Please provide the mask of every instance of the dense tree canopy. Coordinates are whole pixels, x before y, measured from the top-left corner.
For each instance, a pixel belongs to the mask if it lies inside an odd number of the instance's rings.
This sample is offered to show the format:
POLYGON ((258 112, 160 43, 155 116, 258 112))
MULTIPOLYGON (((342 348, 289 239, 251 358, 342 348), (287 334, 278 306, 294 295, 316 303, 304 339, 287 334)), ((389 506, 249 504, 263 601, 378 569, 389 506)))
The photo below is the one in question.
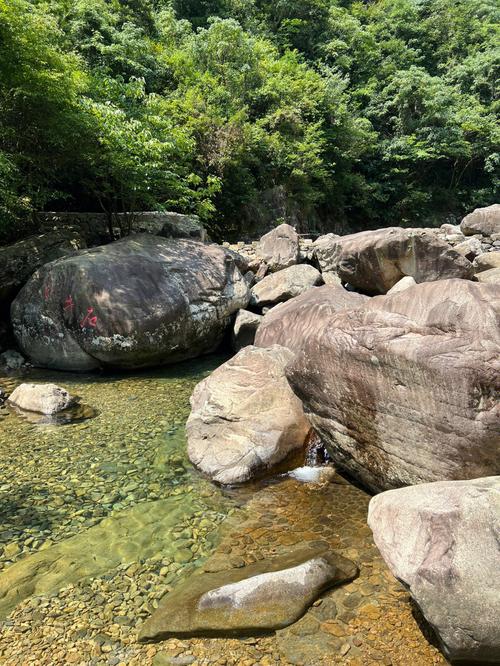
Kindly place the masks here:
POLYGON ((27 227, 31 211, 46 208, 115 211, 165 208, 198 214, 215 234, 244 233, 259 219, 286 217, 306 225, 348 224, 357 227, 391 224, 430 224, 496 200, 499 182, 498 75, 498 4, 493 0, 377 0, 371 3, 331 0, 0 0, 0 236, 11 237, 27 227))

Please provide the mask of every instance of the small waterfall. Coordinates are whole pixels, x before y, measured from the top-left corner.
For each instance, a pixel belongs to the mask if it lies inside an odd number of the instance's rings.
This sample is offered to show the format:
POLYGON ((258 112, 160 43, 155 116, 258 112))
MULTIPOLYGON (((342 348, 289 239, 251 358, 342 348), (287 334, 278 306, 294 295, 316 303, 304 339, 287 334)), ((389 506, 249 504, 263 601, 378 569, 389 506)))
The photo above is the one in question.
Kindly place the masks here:
POLYGON ((334 467, 330 465, 331 459, 319 436, 312 430, 311 430, 306 441, 304 462, 303 466, 290 471, 287 475, 303 483, 311 483, 316 484, 321 483, 330 482, 336 473, 334 467))
POLYGON ((306 441, 305 456, 305 460, 304 465, 308 467, 318 467, 323 466, 331 462, 331 459, 325 447, 317 433, 312 428, 306 441))

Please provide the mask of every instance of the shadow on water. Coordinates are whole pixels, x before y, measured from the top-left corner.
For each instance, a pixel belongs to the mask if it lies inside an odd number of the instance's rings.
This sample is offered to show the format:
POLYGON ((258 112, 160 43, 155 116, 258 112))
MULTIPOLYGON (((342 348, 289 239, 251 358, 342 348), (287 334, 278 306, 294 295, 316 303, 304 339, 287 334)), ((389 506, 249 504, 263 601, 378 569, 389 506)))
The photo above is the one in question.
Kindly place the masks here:
POLYGON ((0 545, 11 542, 15 536, 36 525, 38 530, 50 532, 53 525, 58 519, 57 512, 47 507, 43 509, 34 500, 44 495, 49 498, 49 490, 37 488, 31 485, 25 484, 14 489, 10 488, 3 492, 0 484, 0 545))
POLYGON ((58 413, 49 415, 36 412, 27 411, 20 408, 15 405, 8 405, 8 410, 24 419, 34 425, 65 425, 82 422, 86 420, 94 418, 99 415, 99 411, 95 408, 88 405, 81 404, 77 404, 58 413))
POLYGON ((45 381, 56 381, 69 386, 73 384, 90 383, 94 384, 119 382, 125 379, 137 379, 167 381, 174 379, 183 380, 192 380, 211 372, 231 357, 229 350, 221 350, 211 354, 193 359, 189 359, 175 363, 146 368, 132 370, 128 369, 107 368, 90 373, 80 373, 34 368, 29 372, 29 380, 25 374, 21 381, 34 381, 38 382, 45 381))

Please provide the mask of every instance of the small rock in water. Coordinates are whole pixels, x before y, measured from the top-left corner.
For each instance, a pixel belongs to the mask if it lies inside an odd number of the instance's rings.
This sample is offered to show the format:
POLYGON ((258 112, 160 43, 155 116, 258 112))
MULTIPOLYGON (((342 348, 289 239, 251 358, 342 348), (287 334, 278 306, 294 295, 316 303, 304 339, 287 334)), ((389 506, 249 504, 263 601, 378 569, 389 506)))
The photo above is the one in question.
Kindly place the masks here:
POLYGON ((69 394, 65 389, 51 383, 41 384, 23 383, 16 388, 9 397, 9 402, 21 409, 49 415, 55 414, 73 405, 77 399, 69 394))
POLYGON ((178 563, 185 563, 189 562, 192 558, 193 557, 193 553, 189 550, 185 548, 177 551, 174 556, 174 561, 178 563))
POLYGON ((212 635, 227 636, 265 631, 284 627, 296 622, 322 591, 334 585, 350 580, 356 576, 357 568, 354 563, 336 554, 323 545, 314 546, 310 544, 293 550, 284 555, 220 573, 203 573, 192 576, 165 597, 157 610, 139 631, 139 641, 159 640, 168 636, 197 636, 212 635))

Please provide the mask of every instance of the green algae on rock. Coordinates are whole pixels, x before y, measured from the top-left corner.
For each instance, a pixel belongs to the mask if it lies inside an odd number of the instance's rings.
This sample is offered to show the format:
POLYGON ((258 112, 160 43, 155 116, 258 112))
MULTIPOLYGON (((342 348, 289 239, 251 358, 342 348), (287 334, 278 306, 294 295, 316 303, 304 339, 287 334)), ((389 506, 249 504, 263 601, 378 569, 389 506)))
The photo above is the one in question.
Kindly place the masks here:
POLYGON ((327 543, 317 542, 293 549, 284 555, 267 559, 242 567, 218 572, 195 575, 186 580, 164 598, 158 609, 139 631, 139 641, 159 640, 169 636, 205 636, 214 635, 227 636, 259 633, 284 627, 296 621, 324 589, 354 579, 358 570, 354 563, 330 550, 327 543))

